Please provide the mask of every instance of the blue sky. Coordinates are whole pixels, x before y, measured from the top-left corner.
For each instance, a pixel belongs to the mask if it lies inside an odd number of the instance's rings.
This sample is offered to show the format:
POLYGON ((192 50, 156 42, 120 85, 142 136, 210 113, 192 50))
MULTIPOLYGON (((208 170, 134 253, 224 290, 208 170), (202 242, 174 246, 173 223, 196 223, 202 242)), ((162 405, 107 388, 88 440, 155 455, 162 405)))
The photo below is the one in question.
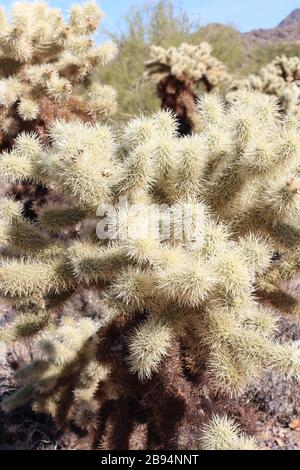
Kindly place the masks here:
MULTIPOLYGON (((294 9, 300 7, 300 0, 179 0, 181 1, 174 0, 174 4, 181 7, 190 14, 191 19, 200 19, 201 23, 205 24, 209 22, 220 22, 233 24, 242 31, 247 31, 256 28, 269 28, 275 26, 283 19, 294 9)), ((116 30, 122 18, 126 13, 129 6, 136 5, 142 6, 145 0, 100 0, 99 3, 107 15, 103 23, 103 27, 107 29, 116 30)), ((82 0, 65 1, 49 0, 48 3, 52 6, 59 7, 66 11, 72 3, 81 3, 82 0)), ((0 4, 9 7, 14 1, 0 1, 0 4)))

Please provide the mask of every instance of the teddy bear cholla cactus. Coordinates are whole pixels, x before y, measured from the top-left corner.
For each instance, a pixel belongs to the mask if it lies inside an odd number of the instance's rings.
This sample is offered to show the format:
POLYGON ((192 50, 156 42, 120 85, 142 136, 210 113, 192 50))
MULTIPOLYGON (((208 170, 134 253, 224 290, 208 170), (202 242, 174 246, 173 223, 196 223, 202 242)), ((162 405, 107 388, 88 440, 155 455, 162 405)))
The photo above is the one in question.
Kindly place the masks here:
POLYGON ((239 94, 239 102, 232 108, 232 125, 238 129, 233 136, 236 140, 234 151, 232 151, 232 138, 228 138, 228 123, 222 119, 224 109, 218 97, 211 97, 201 102, 207 122, 207 141, 208 147, 214 156, 205 169, 204 176, 206 183, 203 187, 203 197, 215 214, 231 225, 231 229, 236 233, 244 234, 250 231, 266 236, 270 239, 280 259, 273 263, 269 271, 257 280, 257 290, 276 306, 294 314, 299 314, 298 300, 280 290, 281 285, 299 271, 299 254, 298 250, 299 236, 299 223, 298 219, 299 203, 299 155, 300 147, 297 116, 289 112, 284 119, 280 122, 281 107, 274 98, 269 96, 242 90, 239 94), (256 124, 258 120, 267 124, 262 135, 256 124))
POLYGON ((101 84, 99 80, 99 68, 114 58, 116 54, 116 46, 110 42, 95 47, 92 38, 103 15, 97 4, 92 2, 81 6, 72 6, 68 23, 65 23, 59 10, 50 8, 44 2, 28 3, 21 2, 13 5, 10 20, 1 9, 0 58, 0 126, 2 147, 10 147, 15 136, 23 130, 34 130, 46 139, 45 128, 56 118, 72 119, 74 115, 88 121, 100 118, 108 118, 116 109, 115 93, 112 88, 101 84))
MULTIPOLYGON (((101 66, 111 61, 116 55, 116 46, 112 43, 105 43, 96 47, 92 38, 103 15, 98 6, 93 2, 80 6, 72 6, 67 24, 63 19, 59 10, 50 8, 44 3, 18 3, 13 6, 10 22, 1 9, 2 26, 0 36, 0 144, 2 149, 10 149, 19 133, 23 131, 35 131, 45 142, 49 143, 47 130, 53 121, 58 118, 66 120, 80 119, 84 121, 107 120, 116 110, 116 94, 112 87, 104 85, 99 81, 99 73, 101 66)), ((29 181, 20 183, 9 188, 8 193, 23 200, 26 217, 35 217, 35 207, 56 196, 40 185, 35 186, 29 181)))
POLYGON ((224 64, 213 56, 211 55, 212 47, 207 43, 204 42, 198 45, 194 45, 183 43, 177 48, 173 47, 166 49, 159 46, 151 46, 150 51, 151 59, 145 63, 146 71, 144 77, 150 77, 156 82, 158 95, 162 101, 162 108, 170 109, 178 116, 180 125, 179 130, 181 134, 189 134, 193 130, 195 123, 193 122, 196 118, 196 89, 201 83, 204 87, 205 91, 209 92, 221 85, 229 80, 229 75, 224 64))
POLYGON ((232 448, 235 450, 257 450, 257 444, 255 439, 248 437, 241 433, 239 428, 234 421, 225 417, 213 416, 211 422, 206 425, 204 429, 204 435, 202 439, 202 448, 206 450, 228 450, 228 448, 232 448))
MULTIPOLYGON (((178 138, 176 120, 170 112, 162 111, 152 117, 135 119, 127 125, 118 139, 107 125, 56 122, 49 131, 53 145, 49 151, 34 134, 22 134, 11 152, 4 155, 0 162, 0 174, 13 182, 27 178, 61 190, 69 199, 69 206, 51 205, 41 208, 36 223, 31 223, 21 218, 19 204, 8 199, 1 202, 1 222, 2 263, 0 269, 0 295, 15 305, 20 312, 10 324, 1 330, 1 338, 10 341, 36 337, 42 353, 33 362, 17 371, 16 378, 24 386, 4 400, 3 407, 7 412, 31 399, 36 410, 50 412, 61 426, 72 420, 92 432, 95 425, 94 445, 121 446, 120 442, 106 441, 144 425, 146 446, 150 447, 172 445, 186 414, 193 405, 195 388, 199 397, 203 385, 209 386, 211 401, 217 392, 227 395, 239 394, 269 367, 289 377, 300 377, 300 350, 298 342, 282 344, 275 341, 276 317, 269 307, 258 302, 255 289, 274 269, 271 262, 272 250, 281 248, 291 260, 300 235, 298 227, 298 192, 295 181, 286 184, 289 175, 298 172, 299 136, 293 117, 280 117, 273 99, 256 93, 240 92, 227 110, 218 96, 212 95, 201 100, 201 113, 205 127, 200 134, 178 138), (101 308, 98 320, 63 317, 57 327, 58 303, 80 286, 92 286, 100 292, 101 308), (79 239, 73 243, 58 235, 84 219, 94 217, 99 204, 100 223, 97 227, 98 238, 83 226, 79 239), (107 211, 110 240, 103 236, 103 218, 107 211), (109 410, 115 417, 108 426, 109 410), (122 429, 112 430, 122 420, 122 429)), ((229 424, 226 445, 235 447, 238 440, 234 427, 229 424)), ((209 420, 211 405, 206 409, 203 397, 204 421, 209 420)), ((204 427, 204 435, 209 436, 211 427, 204 427)), ((203 444, 210 446, 208 436, 203 444)))
POLYGON ((229 88, 229 94, 232 90, 234 92, 238 89, 243 88, 260 91, 260 92, 276 96, 284 110, 290 112, 298 112, 300 99, 300 59, 296 57, 287 58, 286 56, 280 56, 275 59, 269 64, 262 68, 258 74, 253 74, 245 79, 235 80, 232 83, 229 88))

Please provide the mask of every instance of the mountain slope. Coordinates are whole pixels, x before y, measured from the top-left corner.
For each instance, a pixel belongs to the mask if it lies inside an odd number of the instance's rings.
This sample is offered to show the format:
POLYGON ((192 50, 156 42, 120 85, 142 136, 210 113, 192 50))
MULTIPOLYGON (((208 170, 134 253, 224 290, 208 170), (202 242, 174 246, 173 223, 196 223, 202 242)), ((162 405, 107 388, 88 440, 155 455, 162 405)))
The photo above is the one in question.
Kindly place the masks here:
POLYGON ((246 40, 252 43, 255 42, 255 43, 266 44, 277 42, 300 42, 300 8, 293 10, 278 26, 270 29, 257 29, 250 32, 244 33, 243 36, 246 40))

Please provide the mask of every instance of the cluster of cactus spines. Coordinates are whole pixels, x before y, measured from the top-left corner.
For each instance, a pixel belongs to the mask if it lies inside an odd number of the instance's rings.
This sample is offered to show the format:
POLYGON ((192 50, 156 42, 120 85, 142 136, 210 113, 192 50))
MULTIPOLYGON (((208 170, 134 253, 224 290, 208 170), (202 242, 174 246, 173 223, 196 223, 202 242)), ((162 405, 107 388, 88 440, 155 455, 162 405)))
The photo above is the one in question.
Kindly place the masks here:
MULTIPOLYGON (((94 445, 99 446, 108 432, 109 412, 116 413, 116 406, 133 410, 128 420, 128 433, 145 422, 149 448, 153 445, 153 426, 158 434, 172 432, 173 437, 191 400, 191 388, 207 383, 213 400, 214 394, 239 395, 269 367, 286 376, 300 378, 300 347, 298 343, 278 343, 275 338, 277 318, 270 306, 259 302, 264 293, 272 294, 282 278, 292 276, 299 261, 297 249, 300 236, 298 211, 299 193, 298 181, 300 144, 297 123, 292 114, 283 117, 272 97, 242 90, 233 97, 228 108, 214 93, 203 97, 198 108, 204 125, 200 133, 182 138, 178 134, 178 125, 173 113, 163 110, 150 117, 136 118, 117 134, 107 125, 57 121, 50 129, 51 148, 44 146, 36 135, 26 133, 19 137, 15 147, 0 158, 0 175, 13 182, 28 179, 54 188, 66 198, 68 204, 44 206, 34 223, 20 217, 20 205, 8 199, 1 202, 1 226, 2 261, 0 268, 0 294, 20 312, 13 322, 1 330, 0 337, 7 340, 37 338, 42 353, 32 363, 19 369, 16 377, 23 387, 4 401, 3 406, 8 412, 28 400, 33 400, 35 410, 51 412, 61 426, 72 421, 94 433, 94 445), (62 305, 66 295, 84 285, 98 290, 102 305, 98 320, 62 318, 57 328, 59 300, 62 305), (76 240, 62 235, 76 226, 76 240), (274 251, 280 252, 280 259, 274 263, 274 251)), ((236 431, 231 422, 215 421, 213 427, 207 428, 205 446, 210 447, 212 429, 218 428, 216 445, 222 448, 236 431)), ((233 439, 240 448, 253 445, 249 440, 233 439)))
POLYGON ((210 92, 222 84, 228 81, 230 77, 224 64, 213 56, 211 55, 212 47, 207 43, 204 42, 198 45, 194 45, 183 43, 177 48, 172 46, 168 49, 158 46, 151 46, 150 51, 151 59, 145 63, 146 70, 145 77, 150 77, 156 82, 158 95, 161 100, 163 109, 170 109, 178 116, 179 124, 179 132, 182 134, 190 134, 195 126, 194 120, 196 119, 196 90, 199 85, 202 84, 206 92, 210 92))
POLYGON ((100 83, 99 78, 99 68, 114 58, 116 54, 116 46, 110 42, 95 47, 92 37, 103 15, 96 3, 91 2, 81 6, 73 6, 66 24, 59 10, 50 8, 43 1, 34 3, 15 3, 9 19, 1 9, 0 60, 0 135, 2 147, 10 147, 15 136, 22 130, 34 130, 46 139, 45 130, 56 117, 71 119, 76 116, 88 121, 99 118, 106 118, 114 112, 116 107, 115 93, 113 89, 100 83))
POLYGON ((220 451, 225 450, 258 450, 259 448, 256 440, 245 435, 241 432, 239 426, 232 420, 227 418, 214 415, 209 423, 203 428, 202 449, 205 450, 216 450, 220 451))
POLYGON ((283 55, 275 58, 273 61, 261 69, 257 74, 253 74, 244 79, 233 80, 229 87, 229 94, 239 89, 244 88, 251 90, 256 90, 267 94, 276 96, 281 106, 283 111, 299 113, 300 95, 300 59, 297 57, 291 57, 289 58, 283 55))

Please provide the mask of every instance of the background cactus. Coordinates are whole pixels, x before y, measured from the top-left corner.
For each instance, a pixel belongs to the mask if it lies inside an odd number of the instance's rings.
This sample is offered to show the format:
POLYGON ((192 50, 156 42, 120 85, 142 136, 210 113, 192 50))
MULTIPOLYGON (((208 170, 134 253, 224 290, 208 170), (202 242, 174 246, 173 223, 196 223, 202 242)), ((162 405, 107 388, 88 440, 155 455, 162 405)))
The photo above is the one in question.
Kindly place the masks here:
POLYGON ((287 112, 294 112, 299 113, 300 95, 300 59, 297 57, 287 57, 283 55, 275 58, 272 62, 265 66, 256 74, 252 74, 246 78, 235 80, 229 85, 229 93, 238 89, 243 88, 260 91, 260 92, 276 96, 283 110, 287 112))
POLYGON ((211 55, 212 47, 203 41, 199 46, 183 43, 177 48, 172 46, 168 49, 158 46, 151 46, 150 51, 151 59, 145 63, 146 71, 144 76, 153 78, 157 85, 157 94, 161 100, 162 108, 172 110, 178 118, 179 126, 179 132, 183 135, 190 134, 194 128, 194 120, 196 116, 196 111, 197 89, 202 85, 205 92, 210 92, 220 85, 226 83, 230 77, 224 64, 220 61, 211 55))
MULTIPOLYGON (((133 120, 118 135, 107 125, 56 121, 50 129, 51 150, 34 134, 22 134, 11 152, 5 152, 0 161, 0 174, 11 181, 29 179, 52 187, 68 199, 68 205, 54 204, 41 208, 35 223, 21 218, 19 204, 8 199, 1 202, 1 227, 2 261, 0 269, 0 295, 18 308, 19 315, 0 332, 2 340, 35 338, 41 351, 31 363, 19 369, 15 377, 23 386, 3 402, 4 409, 8 411, 31 399, 36 410, 49 412, 62 427, 73 421, 93 435, 93 446, 124 448, 130 446, 130 436, 137 432, 147 448, 174 447, 178 429, 204 384, 209 388, 211 402, 219 395, 239 395, 269 367, 288 377, 300 378, 300 350, 298 342, 281 344, 275 340, 277 316, 263 300, 277 296, 277 306, 287 298, 279 290, 281 280, 294 274, 298 260, 296 246, 300 237, 298 210, 299 135, 296 121, 292 115, 282 117, 274 98, 243 90, 233 97, 229 107, 214 93, 201 99, 199 111, 204 126, 200 134, 179 138, 176 118, 167 110, 133 120), (61 318, 60 310, 66 298, 81 286, 98 290, 101 307, 95 318, 61 318), (281 254, 275 263, 273 254, 275 250, 281 254)), ((204 447, 211 448, 211 429, 218 428, 216 447, 223 448, 230 440, 241 448, 254 446, 253 442, 236 436, 232 422, 214 420, 211 425, 205 424, 212 414, 203 397, 204 447)))
MULTIPOLYGON (((100 82, 99 73, 101 68, 115 57, 117 52, 116 46, 110 42, 95 46, 93 36, 104 14, 94 2, 72 7, 68 22, 64 21, 60 10, 49 8, 45 2, 36 3, 15 3, 9 19, 1 9, 0 59, 0 145, 2 149, 10 149, 19 133, 24 131, 37 133, 44 142, 48 144, 48 129, 52 122, 58 118, 66 121, 78 119, 88 122, 99 120, 107 120, 116 110, 116 94, 113 88, 100 82)), ((25 212, 27 217, 33 217, 32 203, 41 204, 48 198, 46 189, 40 185, 32 186, 29 181, 25 184, 21 181, 18 185, 10 188, 10 192, 26 202, 25 212)))

